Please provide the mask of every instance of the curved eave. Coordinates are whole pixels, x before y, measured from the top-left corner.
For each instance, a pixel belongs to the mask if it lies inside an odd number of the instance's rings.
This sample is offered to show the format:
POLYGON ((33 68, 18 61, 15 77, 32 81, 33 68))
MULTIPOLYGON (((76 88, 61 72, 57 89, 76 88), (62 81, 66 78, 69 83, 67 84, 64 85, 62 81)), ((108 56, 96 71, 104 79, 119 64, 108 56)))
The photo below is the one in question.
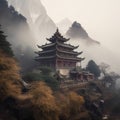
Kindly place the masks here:
POLYGON ((76 49, 80 46, 78 45, 79 46, 75 46, 74 49, 76 49))
POLYGON ((80 55, 84 52, 82 51, 77 53, 79 54, 77 55, 80 55))
POLYGON ((76 46, 73 46, 69 44, 62 44, 58 42, 56 42, 54 43, 46 44, 41 46, 37 45, 39 49, 40 48, 43 49, 44 48, 51 47, 55 45, 61 46, 67 48, 69 48, 73 50, 73 49, 77 49, 79 46, 80 45, 76 46))
POLYGON ((39 56, 34 59, 38 61, 40 60, 51 59, 52 59, 57 57, 61 59, 72 60, 79 62, 83 61, 85 58, 77 58, 79 57, 73 58, 68 58, 61 56, 57 54, 58 55, 51 56, 47 56, 41 57, 39 56))
POLYGON ((57 56, 53 56, 41 57, 39 56, 34 59, 38 61, 40 60, 51 59, 56 57, 57 56))
POLYGON ((55 45, 55 43, 49 43, 51 44, 46 44, 41 46, 37 45, 38 47, 39 48, 44 49, 42 48, 51 47, 55 45))
POLYGON ((73 49, 71 50, 78 48, 79 46, 80 45, 76 46, 73 46, 69 44, 62 44, 57 42, 57 45, 68 48, 73 49))
POLYGON ((70 52, 61 50, 58 48, 56 48, 58 52, 69 54, 74 55, 78 55, 82 54, 82 52, 78 53, 80 52, 73 52, 75 51, 70 52))
POLYGON ((72 55, 76 55, 77 56, 81 54, 82 54, 82 52, 78 53, 79 52, 73 52, 75 51, 69 52, 60 50, 57 48, 53 50, 42 51, 36 52, 35 53, 39 55, 43 55, 51 53, 55 52, 53 53, 57 52, 55 51, 68 54, 72 55))
POLYGON ((57 55, 58 58, 70 60, 75 60, 75 61, 79 62, 83 59, 81 58, 77 58, 79 57, 73 58, 69 58, 63 57, 59 55, 57 55))
POLYGON ((81 58, 81 61, 85 60, 85 58, 81 58))
POLYGON ((47 41, 48 39, 48 41, 53 43, 54 42, 57 40, 59 40, 63 42, 66 42, 70 40, 70 38, 67 39, 63 37, 62 38, 60 37, 56 38, 46 38, 47 41))
POLYGON ((44 51, 34 52, 39 55, 49 53, 51 53, 55 51, 55 48, 54 50, 50 50, 44 51))

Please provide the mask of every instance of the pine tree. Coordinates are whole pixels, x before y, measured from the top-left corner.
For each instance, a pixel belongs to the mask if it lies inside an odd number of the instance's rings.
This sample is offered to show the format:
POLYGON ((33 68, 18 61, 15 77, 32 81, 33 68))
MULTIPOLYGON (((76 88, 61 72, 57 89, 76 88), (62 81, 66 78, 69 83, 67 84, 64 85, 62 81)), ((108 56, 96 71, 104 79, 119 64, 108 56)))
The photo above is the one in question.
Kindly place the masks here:
POLYGON ((5 53, 10 56, 13 56, 13 52, 11 48, 11 44, 6 40, 6 36, 5 36, 3 31, 1 29, 1 24, 0 26, 0 49, 5 53))
POLYGON ((86 69, 90 72, 94 74, 96 78, 99 77, 101 72, 99 66, 92 60, 91 59, 88 63, 87 68, 86 69))

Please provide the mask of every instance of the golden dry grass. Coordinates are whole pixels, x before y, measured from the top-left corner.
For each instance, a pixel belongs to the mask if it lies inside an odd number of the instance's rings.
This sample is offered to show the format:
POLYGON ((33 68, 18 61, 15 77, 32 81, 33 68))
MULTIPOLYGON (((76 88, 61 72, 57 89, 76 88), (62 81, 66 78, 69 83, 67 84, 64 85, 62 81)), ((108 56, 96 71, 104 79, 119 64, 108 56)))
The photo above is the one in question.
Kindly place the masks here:
POLYGON ((41 82, 36 82, 38 83, 34 83, 31 87, 31 89, 29 93, 30 94, 32 95, 32 99, 31 99, 33 106, 34 109, 33 110, 35 119, 38 120, 58 120, 58 116, 59 112, 57 111, 59 111, 57 106, 56 104, 55 97, 53 95, 52 91, 45 83, 41 82))
POLYGON ((17 97, 21 92, 20 76, 19 72, 19 68, 16 62, 13 58, 9 57, 8 56, 4 54, 0 51, 0 95, 1 101, 3 98, 3 100, 7 97, 12 96, 17 97))
POLYGON ((63 120, 69 120, 72 116, 73 118, 73 114, 75 115, 80 114, 81 110, 81 106, 83 105, 84 101, 83 97, 76 94, 77 93, 71 92, 64 94, 59 92, 57 95, 53 95, 53 91, 43 82, 33 82, 29 88, 29 89, 28 93, 24 94, 25 95, 21 94, 21 84, 20 80, 21 78, 19 72, 19 68, 14 58, 11 58, 4 54, 0 51, 0 101, 3 100, 7 99, 6 98, 11 96, 18 99, 24 103, 24 101, 29 100, 28 109, 30 105, 32 108, 31 110, 33 113, 35 120, 59 120, 60 117, 63 120))
POLYGON ((81 105, 82 106, 84 102, 84 98, 83 97, 78 95, 78 94, 74 92, 70 92, 68 96, 70 101, 70 106, 71 114, 76 114, 80 113, 81 109, 81 105))
POLYGON ((69 92, 65 94, 61 93, 58 93, 56 96, 57 105, 59 106, 60 112, 60 118, 64 120, 66 120, 70 119, 73 115, 77 115, 80 114, 82 105, 83 105, 84 101, 84 100, 82 96, 80 96, 74 92, 69 92))

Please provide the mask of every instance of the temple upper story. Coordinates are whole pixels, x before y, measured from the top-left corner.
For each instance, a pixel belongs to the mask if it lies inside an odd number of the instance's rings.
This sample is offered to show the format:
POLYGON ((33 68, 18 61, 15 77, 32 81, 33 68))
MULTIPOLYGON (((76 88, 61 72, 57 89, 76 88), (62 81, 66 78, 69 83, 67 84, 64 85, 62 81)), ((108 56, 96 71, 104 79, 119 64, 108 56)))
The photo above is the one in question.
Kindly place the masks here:
POLYGON ((49 43, 41 46, 38 45, 38 48, 42 50, 39 51, 35 53, 39 56, 37 56, 36 59, 40 64, 41 66, 45 66, 50 67, 56 70, 61 69, 70 69, 76 67, 76 63, 81 61, 85 59, 81 57, 78 56, 80 55, 84 52, 80 51, 82 52, 73 51, 79 47, 80 46, 74 46, 70 44, 65 43, 71 39, 67 38, 69 39, 63 37, 60 33, 58 29, 57 29, 53 36, 50 38, 48 39, 47 37, 47 41, 49 41, 49 43))

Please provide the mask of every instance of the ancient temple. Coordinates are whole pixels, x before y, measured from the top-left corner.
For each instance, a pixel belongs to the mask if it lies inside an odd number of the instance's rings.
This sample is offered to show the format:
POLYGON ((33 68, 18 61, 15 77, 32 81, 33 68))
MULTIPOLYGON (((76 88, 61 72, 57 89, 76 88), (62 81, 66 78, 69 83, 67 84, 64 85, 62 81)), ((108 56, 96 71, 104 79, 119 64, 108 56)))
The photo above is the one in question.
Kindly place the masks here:
POLYGON ((67 39, 63 37, 60 33, 58 29, 57 30, 51 38, 50 38, 46 40, 50 42, 49 43, 41 46, 37 45, 39 46, 37 47, 41 49, 41 51, 35 52, 39 55, 36 58, 36 59, 40 64, 40 66, 46 66, 51 68, 57 71, 58 70, 64 73, 67 72, 69 72, 69 70, 74 68, 76 67, 76 63, 80 62, 85 59, 77 56, 83 53, 81 52, 79 52, 73 51, 79 47, 80 46, 74 46, 70 44, 67 44, 67 40, 68 41, 71 39, 67 39))
POLYGON ((79 63, 82 63, 80 62, 84 60, 84 58, 78 56, 82 54, 82 52, 78 52, 74 50, 80 46, 74 46, 70 44, 68 44, 69 39, 64 38, 60 33, 58 29, 57 30, 51 38, 47 39, 47 41, 49 42, 44 45, 40 46, 38 44, 38 48, 42 49, 41 50, 37 52, 36 51, 37 57, 34 59, 39 62, 41 67, 48 67, 54 70, 55 71, 53 76, 59 81, 60 81, 60 88, 66 88, 77 87, 83 83, 88 82, 92 80, 94 80, 94 75, 90 73, 88 72, 90 71, 83 71, 80 66, 76 66, 78 62, 79 63))

